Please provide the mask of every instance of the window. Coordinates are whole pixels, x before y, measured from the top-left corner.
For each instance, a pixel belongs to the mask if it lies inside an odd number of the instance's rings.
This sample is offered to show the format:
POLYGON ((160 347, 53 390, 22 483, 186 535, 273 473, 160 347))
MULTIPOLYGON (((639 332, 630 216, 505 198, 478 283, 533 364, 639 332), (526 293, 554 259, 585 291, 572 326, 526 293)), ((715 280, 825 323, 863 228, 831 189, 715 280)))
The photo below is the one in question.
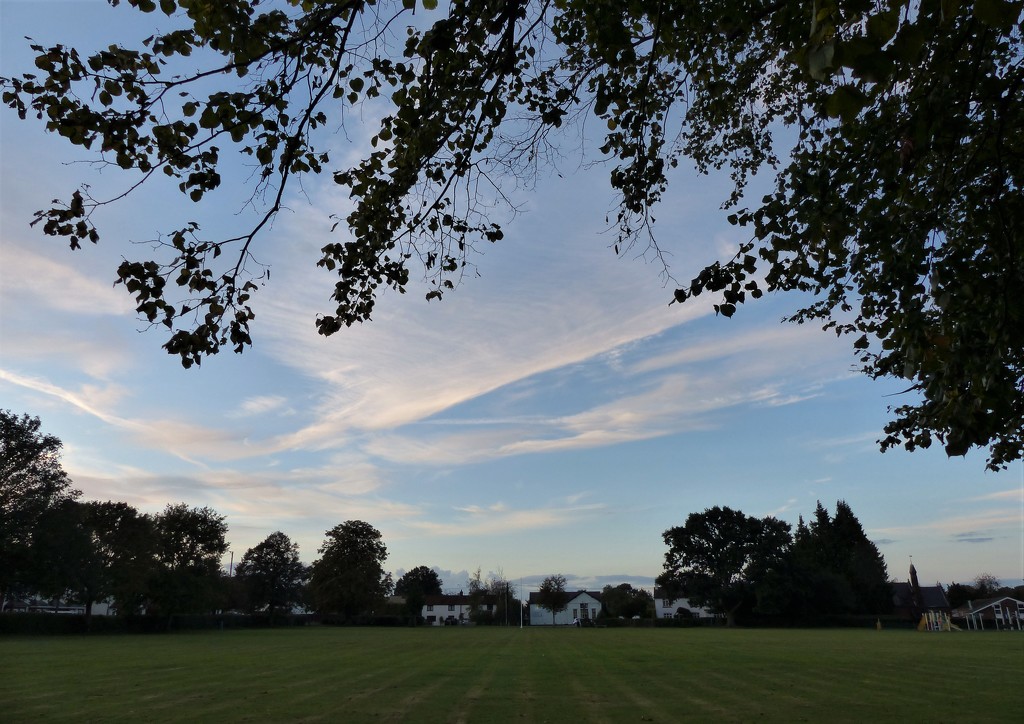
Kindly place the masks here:
POLYGON ((584 620, 589 619, 589 603, 580 603, 580 618, 584 620))
POLYGON ((672 600, 670 599, 663 599, 662 604, 663 608, 671 608, 672 606, 672 600))
POLYGON ((434 610, 434 608, 432 604, 428 604, 427 607, 426 606, 428 612, 434 610))
POLYGON ((448 610, 450 611, 454 611, 455 610, 455 606, 453 604, 449 604, 448 606, 448 610))

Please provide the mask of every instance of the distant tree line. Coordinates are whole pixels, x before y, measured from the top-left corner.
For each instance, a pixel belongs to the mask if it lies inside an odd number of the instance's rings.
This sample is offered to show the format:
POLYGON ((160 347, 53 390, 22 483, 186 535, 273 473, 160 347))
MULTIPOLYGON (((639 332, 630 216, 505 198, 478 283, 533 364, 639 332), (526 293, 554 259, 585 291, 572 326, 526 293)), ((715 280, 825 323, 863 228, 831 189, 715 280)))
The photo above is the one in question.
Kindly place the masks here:
POLYGON ((54 436, 42 433, 39 419, 0 410, 0 611, 15 597, 43 596, 54 601, 71 600, 84 604, 88 620, 95 602, 110 601, 122 615, 145 613, 165 615, 204 612, 223 607, 227 591, 219 565, 227 548, 225 518, 209 508, 189 507, 186 503, 170 504, 159 514, 147 515, 125 502, 83 501, 60 464, 61 441, 54 436))
MULTIPOLYGON (((83 501, 60 464, 62 444, 57 437, 42 433, 39 419, 0 409, 0 612, 10 609, 15 600, 42 596, 55 607, 64 602, 84 605, 88 622, 95 602, 109 602, 118 616, 173 616, 230 610, 273 617, 299 609, 318 612, 334 621, 347 622, 378 611, 417 621, 427 596, 442 593, 442 580, 427 566, 414 567, 395 582, 383 566, 388 554, 380 532, 368 523, 352 519, 329 529, 312 565, 302 564, 297 544, 279 530, 245 552, 232 574, 221 565, 228 548, 226 518, 209 507, 191 507, 185 503, 169 504, 158 514, 145 514, 126 502, 83 501), (393 592, 405 598, 401 610, 385 609, 385 600, 393 592)), ((483 578, 479 570, 467 580, 474 623, 518 623, 521 602, 501 573, 483 578)))
POLYGON ((667 547, 663 572, 657 581, 675 598, 683 598, 724 617, 730 626, 738 621, 768 618, 796 623, 809 622, 836 615, 883 614, 892 610, 892 595, 884 559, 873 542, 869 540, 848 504, 839 500, 833 516, 819 502, 809 524, 801 516, 794 534, 789 524, 773 517, 755 518, 727 507, 715 507, 689 515, 684 525, 668 529, 663 537, 667 547))
POLYGON ((60 464, 61 440, 42 432, 39 419, 0 409, 0 612, 10 608, 14 599, 41 596, 57 605, 61 600, 84 605, 88 621, 96 602, 109 602, 120 616, 202 614, 226 609, 274 615, 300 606, 347 620, 380 607, 393 588, 391 577, 382 567, 388 554, 379 531, 363 521, 348 521, 328 530, 317 560, 309 567, 300 562, 298 546, 280 530, 244 553, 232 577, 222 569, 222 560, 228 549, 226 518, 209 507, 190 507, 187 503, 168 504, 159 514, 145 514, 126 502, 83 501, 60 464))
POLYGON ((950 583, 945 587, 946 595, 951 607, 955 609, 972 603, 976 604, 982 600, 1006 596, 1020 600, 1024 600, 1024 584, 1013 587, 1005 586, 993 575, 989 573, 983 573, 976 576, 971 583, 950 583))

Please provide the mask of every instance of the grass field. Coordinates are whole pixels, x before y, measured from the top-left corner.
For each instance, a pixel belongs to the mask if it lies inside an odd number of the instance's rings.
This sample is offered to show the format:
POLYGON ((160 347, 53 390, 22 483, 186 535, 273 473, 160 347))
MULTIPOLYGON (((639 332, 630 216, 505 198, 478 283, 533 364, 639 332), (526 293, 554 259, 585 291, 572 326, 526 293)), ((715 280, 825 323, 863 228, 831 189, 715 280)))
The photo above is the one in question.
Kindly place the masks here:
POLYGON ((862 630, 800 630, 500 628, 324 628, 94 637, 10 637, 0 639, 0 723, 13 724, 53 721, 100 722, 615 722, 751 721, 868 722, 1024 722, 1024 633, 932 633, 862 630))

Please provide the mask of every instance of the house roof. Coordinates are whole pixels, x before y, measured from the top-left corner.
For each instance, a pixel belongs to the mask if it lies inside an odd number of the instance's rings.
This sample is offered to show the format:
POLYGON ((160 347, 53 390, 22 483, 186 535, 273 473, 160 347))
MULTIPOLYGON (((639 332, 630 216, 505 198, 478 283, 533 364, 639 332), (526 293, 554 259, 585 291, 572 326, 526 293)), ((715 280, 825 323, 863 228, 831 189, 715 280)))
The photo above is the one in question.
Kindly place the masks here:
POLYGON ((1013 606, 1024 606, 1024 601, 1008 596, 999 596, 989 598, 970 601, 968 606, 959 607, 958 611, 962 611, 968 614, 975 614, 1005 601, 1012 602, 1013 606))
POLYGON ((914 587, 910 582, 892 582, 891 586, 894 604, 898 607, 933 609, 951 608, 944 591, 940 585, 932 586, 920 586, 917 590, 916 601, 914 587))
POLYGON ((653 598, 657 599, 678 600, 686 598, 685 594, 681 593, 678 591, 673 592, 662 587, 654 587, 653 592, 653 598))
MULTIPOLYGON (((469 594, 432 594, 424 596, 424 601, 426 605, 460 605, 467 606, 472 604, 473 600, 469 594)), ((496 596, 489 594, 485 594, 478 599, 478 602, 484 604, 494 604, 497 600, 496 596)))
MULTIPOLYGON (((602 601, 601 593, 596 591, 579 590, 574 592, 566 591, 567 596, 566 601, 570 603, 583 595, 587 595, 599 603, 602 601)), ((540 596, 539 592, 530 592, 528 600, 529 603, 539 605, 540 596)))

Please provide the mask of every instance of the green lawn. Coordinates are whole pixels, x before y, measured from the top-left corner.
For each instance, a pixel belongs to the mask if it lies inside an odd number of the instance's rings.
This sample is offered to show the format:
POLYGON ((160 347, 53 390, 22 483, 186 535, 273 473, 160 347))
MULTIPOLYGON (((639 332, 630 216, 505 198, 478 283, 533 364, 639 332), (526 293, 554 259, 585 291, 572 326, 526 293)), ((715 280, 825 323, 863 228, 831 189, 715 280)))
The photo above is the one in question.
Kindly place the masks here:
POLYGON ((1024 721, 1024 633, 932 633, 862 630, 801 630, 498 628, 393 629, 312 627, 301 629, 125 636, 0 638, 0 720, 6 724, 50 721, 121 722, 507 722, 854 721, 859 722, 1024 721))

